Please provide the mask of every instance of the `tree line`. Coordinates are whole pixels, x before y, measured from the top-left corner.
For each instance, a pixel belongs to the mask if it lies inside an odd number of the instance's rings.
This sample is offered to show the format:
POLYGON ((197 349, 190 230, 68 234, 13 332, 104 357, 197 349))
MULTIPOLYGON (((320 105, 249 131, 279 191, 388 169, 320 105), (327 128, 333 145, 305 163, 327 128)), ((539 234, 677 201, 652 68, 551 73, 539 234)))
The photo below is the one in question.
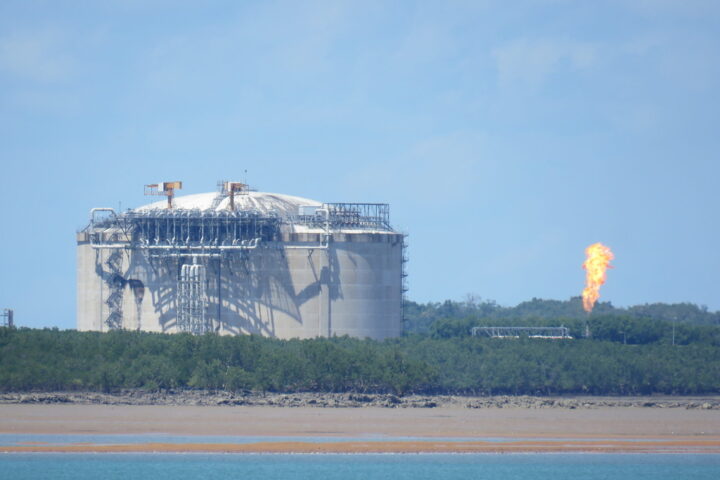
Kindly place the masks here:
POLYGON ((642 320, 672 323, 679 325, 693 325, 720 326, 720 312, 709 311, 706 307, 688 303, 667 304, 661 303, 638 305, 625 308, 615 307, 609 302, 598 302, 590 316, 583 310, 581 297, 574 297, 565 301, 534 298, 512 307, 504 307, 491 300, 485 300, 469 294, 464 301, 452 301, 420 303, 409 301, 404 304, 405 333, 430 334, 433 323, 443 319, 462 319, 469 318, 491 320, 495 323, 500 322, 532 322, 549 321, 554 324, 559 322, 582 321, 599 316, 616 316, 634 320, 642 320))
MULTIPOLYGON (((668 339, 669 322, 608 314, 587 318, 592 337, 582 338, 585 319, 564 319, 575 339, 559 340, 529 338, 500 339, 471 337, 468 330, 473 326, 498 323, 499 319, 472 317, 435 319, 428 327, 428 333, 410 333, 400 338, 377 341, 344 337, 301 340, 280 340, 251 335, 234 337, 211 334, 200 336, 122 331, 106 332, 78 332, 73 330, 0 328, 0 391, 112 391, 137 388, 151 390, 198 389, 237 391, 310 392, 353 392, 479 395, 504 394, 558 395, 563 394, 621 395, 642 394, 700 394, 720 392, 720 344, 717 326, 684 324, 675 325, 675 345, 668 339)), ((558 324, 558 318, 527 317, 526 324, 558 324)), ((522 319, 505 319, 516 326, 522 319)))

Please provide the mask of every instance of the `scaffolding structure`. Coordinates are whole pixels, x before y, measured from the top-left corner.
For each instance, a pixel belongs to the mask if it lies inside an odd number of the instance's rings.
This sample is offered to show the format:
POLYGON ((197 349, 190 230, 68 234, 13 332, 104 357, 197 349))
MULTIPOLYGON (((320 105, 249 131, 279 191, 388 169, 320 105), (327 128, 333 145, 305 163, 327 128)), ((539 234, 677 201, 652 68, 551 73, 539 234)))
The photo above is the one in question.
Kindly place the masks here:
POLYGON ((108 269, 106 280, 110 292, 106 301, 108 308, 108 316, 104 322, 110 330, 122 328, 123 314, 123 306, 124 290, 126 282, 122 276, 123 251, 115 248, 111 253, 105 263, 108 269))
POLYGON ((206 269, 204 265, 192 264, 184 264, 181 268, 178 284, 177 313, 177 326, 180 331, 195 334, 203 334, 212 331, 210 323, 206 317, 207 298, 206 291, 206 269))
POLYGON ((530 338, 567 339, 573 339, 569 334, 569 329, 563 326, 557 327, 521 327, 517 326, 501 327, 494 326, 490 327, 473 327, 471 330, 471 336, 481 336, 493 338, 518 338, 522 336, 530 338))
MULTIPOLYGON (((95 231, 97 227, 118 228, 123 232, 124 240, 130 242, 133 248, 156 249, 184 249, 188 250, 246 246, 254 242, 265 241, 276 241, 279 237, 281 220, 277 215, 243 211, 215 211, 155 209, 144 211, 131 211, 105 220, 106 225, 92 225, 91 230, 95 231)), ((99 237, 90 240, 100 241, 99 237)))
POLYGON ((313 207, 306 212, 302 212, 288 220, 293 223, 319 228, 344 229, 365 229, 383 231, 393 231, 390 225, 389 204, 369 203, 325 203, 320 207, 313 207))
POLYGON ((278 241, 283 225, 304 225, 325 230, 352 229, 365 229, 383 231, 392 231, 389 221, 389 204, 331 203, 313 209, 312 213, 292 216, 282 216, 273 212, 267 213, 251 210, 195 210, 161 209, 130 211, 117 215, 113 213, 97 220, 93 215, 88 230, 92 245, 111 247, 129 243, 130 247, 157 251, 180 251, 188 255, 196 254, 198 250, 253 249, 258 243, 278 241))
POLYGON ((14 311, 8 308, 4 308, 0 314, 0 326, 5 327, 14 327, 14 311))

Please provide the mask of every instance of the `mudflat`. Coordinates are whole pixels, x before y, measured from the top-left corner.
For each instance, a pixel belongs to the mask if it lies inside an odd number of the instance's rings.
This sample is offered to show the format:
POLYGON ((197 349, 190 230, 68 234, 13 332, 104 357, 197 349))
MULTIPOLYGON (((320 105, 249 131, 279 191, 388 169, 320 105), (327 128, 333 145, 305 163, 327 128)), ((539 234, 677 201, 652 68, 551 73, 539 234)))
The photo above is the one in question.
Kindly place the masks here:
POLYGON ((133 434, 156 433, 180 435, 287 436, 355 437, 359 436, 484 438, 491 437, 536 437, 669 438, 687 437, 696 438, 720 437, 720 410, 708 410, 677 408, 617 407, 580 408, 571 409, 495 408, 480 409, 457 407, 421 408, 328 408, 306 407, 217 406, 12 404, 0 405, 0 433, 61 434, 133 434))
POLYGON ((470 408, 450 405, 434 408, 386 408, 380 407, 342 408, 243 406, 98 405, 57 404, 2 404, 0 408, 0 434, 139 434, 257 436, 270 437, 262 442, 238 444, 225 443, 213 444, 204 443, 105 445, 82 444, 72 445, 21 445, 0 448, 4 451, 107 452, 162 451, 245 452, 489 452, 542 451, 703 452, 720 453, 720 410, 711 409, 625 407, 559 408, 470 408), (307 437, 348 437, 347 441, 309 442, 307 437), (274 441, 271 437, 297 437, 297 441, 274 441))

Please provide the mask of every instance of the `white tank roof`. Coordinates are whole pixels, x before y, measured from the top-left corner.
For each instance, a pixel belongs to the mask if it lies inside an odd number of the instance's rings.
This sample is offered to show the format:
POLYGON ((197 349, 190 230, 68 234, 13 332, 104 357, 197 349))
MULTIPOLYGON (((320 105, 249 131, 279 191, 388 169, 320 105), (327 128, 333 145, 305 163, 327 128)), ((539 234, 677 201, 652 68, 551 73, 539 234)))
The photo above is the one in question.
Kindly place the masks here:
MULTIPOLYGON (((251 192, 235 193, 234 198, 235 210, 255 211, 263 213, 276 213, 282 215, 297 215, 301 206, 321 207, 322 203, 317 201, 295 196, 273 193, 249 191, 251 192)), ((173 208, 180 210, 214 210, 219 211, 229 209, 230 196, 224 196, 216 206, 212 206, 219 194, 215 192, 180 196, 173 197, 173 208)), ((140 212, 157 209, 166 209, 168 200, 163 200, 139 207, 135 210, 140 212)))

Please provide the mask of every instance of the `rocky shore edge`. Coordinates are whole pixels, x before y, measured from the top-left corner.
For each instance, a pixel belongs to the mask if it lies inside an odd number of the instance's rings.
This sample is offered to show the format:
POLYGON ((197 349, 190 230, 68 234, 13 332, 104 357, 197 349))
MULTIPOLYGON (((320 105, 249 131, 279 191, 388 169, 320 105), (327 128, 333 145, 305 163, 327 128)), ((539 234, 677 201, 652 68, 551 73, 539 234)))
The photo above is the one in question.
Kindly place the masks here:
POLYGON ((546 408, 585 409, 609 407, 661 408, 675 408, 713 410, 720 410, 720 396, 688 397, 546 397, 524 396, 497 396, 477 397, 440 395, 436 396, 351 393, 313 393, 221 392, 194 390, 172 390, 160 392, 151 392, 140 390, 126 390, 115 393, 71 392, 0 393, 0 404, 69 404, 92 405, 155 405, 178 406, 263 406, 286 407, 353 408, 371 407, 390 408, 521 408, 539 409, 546 408))

